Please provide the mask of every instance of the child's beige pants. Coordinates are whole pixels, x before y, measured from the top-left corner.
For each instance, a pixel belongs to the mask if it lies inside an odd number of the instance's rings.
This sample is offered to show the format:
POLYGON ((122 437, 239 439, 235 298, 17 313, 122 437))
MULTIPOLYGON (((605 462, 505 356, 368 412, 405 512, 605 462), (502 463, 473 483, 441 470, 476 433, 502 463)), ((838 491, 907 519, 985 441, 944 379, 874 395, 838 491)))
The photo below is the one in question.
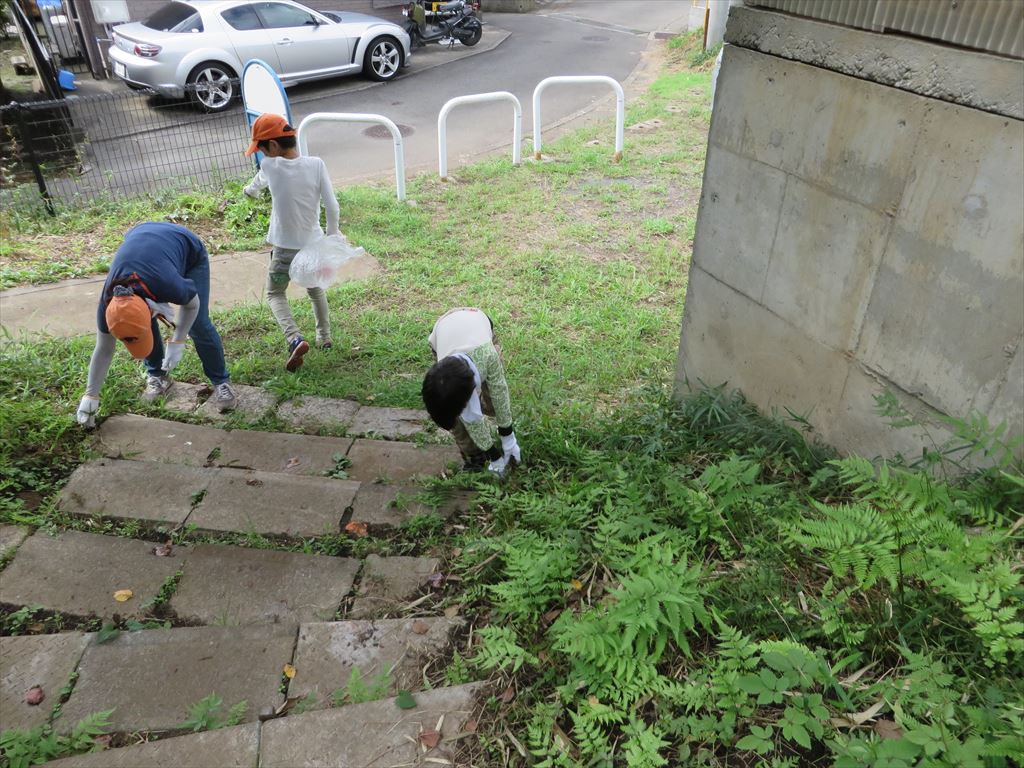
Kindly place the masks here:
MULTIPOLYGON (((266 288, 267 299, 273 314, 288 341, 300 333, 299 329, 294 320, 286 295, 286 290, 289 284, 289 268, 298 250, 282 248, 275 246, 272 249, 266 288)), ((307 292, 311 301, 316 325, 316 342, 320 344, 331 340, 329 311, 325 291, 321 288, 308 288, 307 292)))

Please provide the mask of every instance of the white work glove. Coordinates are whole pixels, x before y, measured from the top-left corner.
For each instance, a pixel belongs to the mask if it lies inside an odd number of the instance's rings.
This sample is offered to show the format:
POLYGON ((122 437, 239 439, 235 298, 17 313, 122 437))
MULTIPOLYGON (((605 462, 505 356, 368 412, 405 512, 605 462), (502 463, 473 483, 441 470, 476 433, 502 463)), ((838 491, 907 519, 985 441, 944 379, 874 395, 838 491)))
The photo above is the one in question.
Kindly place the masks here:
POLYGON ((183 355, 185 343, 183 342, 168 341, 165 348, 165 355, 161 367, 165 373, 169 373, 180 361, 183 355))
POLYGON ((503 451, 503 456, 488 465, 488 469, 502 478, 512 462, 521 463, 521 452, 514 433, 500 437, 503 451))
POLYGON ((249 197, 254 199, 258 199, 261 190, 254 188, 255 187, 246 186, 243 191, 245 195, 249 197))
POLYGON ((78 424, 88 429, 95 427, 95 415, 98 411, 100 403, 99 398, 87 395, 84 395, 80 402, 76 414, 76 420, 78 424))

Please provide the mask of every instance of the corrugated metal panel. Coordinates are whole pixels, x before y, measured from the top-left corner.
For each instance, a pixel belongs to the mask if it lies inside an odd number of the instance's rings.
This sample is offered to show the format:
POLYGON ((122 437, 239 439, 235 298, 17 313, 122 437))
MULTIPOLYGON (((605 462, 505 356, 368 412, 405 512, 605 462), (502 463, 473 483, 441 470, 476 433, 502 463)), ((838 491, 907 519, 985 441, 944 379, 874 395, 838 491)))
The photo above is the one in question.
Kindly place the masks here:
POLYGON ((773 9, 799 16, 875 31, 887 31, 931 39, 1017 58, 1024 58, 1024 3, 1019 0, 744 0, 747 5, 773 9))
POLYGON ((796 15, 853 27, 881 31, 881 27, 875 27, 874 20, 879 0, 746 0, 746 5, 763 7, 796 15))

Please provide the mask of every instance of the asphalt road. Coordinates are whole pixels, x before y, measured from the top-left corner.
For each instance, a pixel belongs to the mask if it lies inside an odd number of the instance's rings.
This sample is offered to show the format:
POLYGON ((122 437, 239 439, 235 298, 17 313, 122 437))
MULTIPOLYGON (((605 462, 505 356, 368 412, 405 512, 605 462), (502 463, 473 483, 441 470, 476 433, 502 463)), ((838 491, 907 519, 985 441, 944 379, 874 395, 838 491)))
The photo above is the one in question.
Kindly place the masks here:
MULTIPOLYGON (((655 3, 578 0, 548 4, 533 14, 485 14, 485 23, 512 33, 497 48, 373 88, 321 95, 322 85, 300 86, 289 90, 295 120, 317 111, 371 112, 386 115, 402 128, 408 171, 437 167, 437 116, 446 101, 460 95, 505 90, 515 94, 522 104, 524 136, 532 134, 532 92, 543 78, 556 75, 608 75, 621 82, 629 76, 649 43, 649 32, 680 26, 690 10, 688 0, 665 0, 655 3)), ((391 137, 371 138, 365 135, 366 126, 334 124, 311 133, 309 152, 323 157, 336 183, 392 172, 393 164, 391 137)), ((459 106, 448 118, 449 169, 454 176, 460 163, 488 151, 511 151, 512 109, 504 103, 459 106)), ((606 86, 557 86, 545 92, 542 108, 543 125, 551 125, 605 100, 605 113, 615 108, 606 86)))
MULTIPOLYGON (((407 174, 437 167, 437 115, 446 101, 456 96, 500 90, 512 91, 522 103, 524 137, 532 133, 532 92, 539 80, 552 75, 602 74, 622 82, 634 70, 654 31, 682 31, 689 14, 690 0, 556 0, 540 3, 539 11, 529 14, 484 14, 486 29, 508 35, 496 48, 465 56, 473 51, 448 52, 435 45, 414 52, 413 67, 390 84, 371 83, 357 76, 292 87, 288 92, 295 121, 313 112, 365 112, 383 114, 399 125, 404 137, 407 174)), ((117 83, 104 82, 100 87, 117 97, 99 111, 76 120, 88 135, 83 175, 53 181, 50 188, 61 197, 89 194, 105 195, 111 182, 129 193, 167 188, 189 173, 199 184, 215 175, 234 175, 248 167, 240 155, 246 129, 240 106, 218 116, 201 115, 182 105, 169 105, 126 94, 117 83)), ((393 176, 394 160, 390 134, 361 125, 335 124, 316 128, 310 138, 310 152, 323 157, 337 186, 360 179, 393 176)), ((511 152, 512 109, 504 103, 460 106, 448 119, 449 173, 457 177, 459 166, 483 153, 511 152)), ((613 112, 610 90, 602 86, 557 86, 544 93, 543 122, 546 127, 569 122, 563 129, 613 112)), ((545 144, 558 135, 558 130, 544 130, 545 144)))

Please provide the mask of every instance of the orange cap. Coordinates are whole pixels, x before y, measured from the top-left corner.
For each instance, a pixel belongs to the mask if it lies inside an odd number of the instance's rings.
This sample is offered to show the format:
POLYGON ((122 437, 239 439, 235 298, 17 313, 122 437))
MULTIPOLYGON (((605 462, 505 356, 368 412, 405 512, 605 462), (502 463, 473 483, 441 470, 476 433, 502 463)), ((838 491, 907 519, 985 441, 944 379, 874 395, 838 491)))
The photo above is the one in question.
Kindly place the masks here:
POLYGON ((258 151, 258 142, 285 137, 296 137, 296 130, 288 124, 287 119, 283 116, 269 113, 265 113, 257 117, 252 126, 252 140, 244 155, 248 157, 258 151))
POLYGON ((137 295, 121 296, 114 295, 111 299, 105 311, 105 318, 110 333, 125 344, 134 359, 144 359, 151 353, 154 345, 151 311, 145 301, 137 295))

